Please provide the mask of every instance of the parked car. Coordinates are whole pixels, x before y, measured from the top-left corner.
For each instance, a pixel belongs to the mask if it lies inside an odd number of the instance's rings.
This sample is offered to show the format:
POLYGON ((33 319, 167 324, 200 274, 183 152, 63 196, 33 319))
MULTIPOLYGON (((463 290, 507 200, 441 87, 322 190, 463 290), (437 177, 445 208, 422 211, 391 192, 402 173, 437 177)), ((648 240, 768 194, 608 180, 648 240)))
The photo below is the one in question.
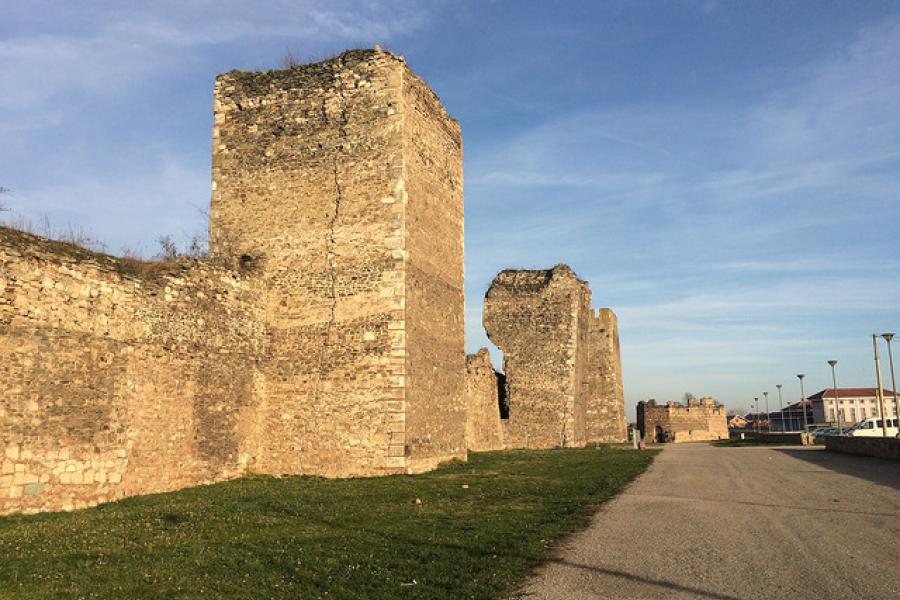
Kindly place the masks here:
MULTIPOLYGON (((849 429, 848 434, 855 437, 881 437, 884 433, 882 419, 872 417, 861 421, 849 429)), ((887 435, 890 437, 897 437, 898 431, 898 418, 885 418, 887 435)))
POLYGON ((838 428, 832 427, 822 428, 817 429, 812 432, 814 437, 823 437, 833 435, 838 435, 839 431, 838 428))

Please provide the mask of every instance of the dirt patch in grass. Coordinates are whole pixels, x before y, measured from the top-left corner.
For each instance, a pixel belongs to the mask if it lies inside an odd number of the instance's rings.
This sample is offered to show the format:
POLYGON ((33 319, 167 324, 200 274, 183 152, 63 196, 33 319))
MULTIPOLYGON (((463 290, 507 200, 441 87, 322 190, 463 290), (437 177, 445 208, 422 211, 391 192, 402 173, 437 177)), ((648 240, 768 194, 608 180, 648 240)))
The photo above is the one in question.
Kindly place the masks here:
POLYGON ((468 463, 450 465, 424 475, 341 480, 253 477, 170 493, 134 498, 74 513, 0 518, 0 597, 33 598, 62 597, 122 598, 127 597, 190 598, 200 596, 242 598, 497 598, 509 593, 559 538, 580 526, 588 514, 646 469, 655 453, 604 448, 472 453, 468 463))

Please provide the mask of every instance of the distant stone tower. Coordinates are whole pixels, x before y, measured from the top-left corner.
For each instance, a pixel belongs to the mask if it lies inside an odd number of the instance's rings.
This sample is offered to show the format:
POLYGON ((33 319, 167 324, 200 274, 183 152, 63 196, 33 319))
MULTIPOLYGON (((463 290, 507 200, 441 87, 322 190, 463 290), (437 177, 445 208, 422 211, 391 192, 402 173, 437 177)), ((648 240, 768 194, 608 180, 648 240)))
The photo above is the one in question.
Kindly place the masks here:
POLYGON ((451 457, 465 458, 465 351, 464 344, 462 147, 459 123, 447 115, 438 98, 401 58, 378 49, 349 51, 324 62, 280 71, 223 73, 216 81, 213 139, 213 189, 210 230, 211 254, 241 261, 258 269, 265 283, 271 354, 256 383, 260 398, 255 421, 261 432, 256 467, 263 472, 310 473, 333 476, 424 471, 451 457))
POLYGON ((600 308, 593 319, 590 327, 592 342, 589 349, 589 373, 591 393, 587 399, 586 416, 586 432, 587 442, 611 443, 627 441, 627 420, 625 414, 625 407, 617 315, 609 308, 600 308))
POLYGON ((503 351, 509 410, 504 439, 507 447, 529 447, 582 446, 590 442, 619 442, 625 440, 624 405, 621 395, 621 371, 615 315, 608 308, 595 315, 591 305, 591 293, 587 283, 578 278, 568 266, 561 264, 549 270, 504 270, 496 276, 485 297, 483 319, 488 338, 503 351))

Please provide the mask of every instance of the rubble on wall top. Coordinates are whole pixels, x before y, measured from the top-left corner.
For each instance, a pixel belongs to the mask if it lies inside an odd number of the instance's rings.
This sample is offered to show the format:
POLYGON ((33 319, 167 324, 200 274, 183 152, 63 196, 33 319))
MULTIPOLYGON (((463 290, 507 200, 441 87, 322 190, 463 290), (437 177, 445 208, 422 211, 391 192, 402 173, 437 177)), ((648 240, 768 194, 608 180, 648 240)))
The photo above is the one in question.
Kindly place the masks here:
POLYGON ((538 291, 548 286, 555 280, 569 279, 586 286, 586 281, 581 280, 567 264, 560 263, 549 269, 505 269, 496 276, 486 294, 487 298, 495 287, 499 289, 508 290, 514 289, 518 291, 538 291))
POLYGON ((154 260, 144 260, 133 258, 123 258, 88 249, 74 243, 56 240, 0 225, 0 246, 6 254, 29 257, 50 263, 74 265, 84 265, 118 277, 147 283, 162 282, 168 278, 179 277, 188 271, 203 270, 220 271, 238 279, 240 272, 203 258, 182 256, 174 259, 154 260))

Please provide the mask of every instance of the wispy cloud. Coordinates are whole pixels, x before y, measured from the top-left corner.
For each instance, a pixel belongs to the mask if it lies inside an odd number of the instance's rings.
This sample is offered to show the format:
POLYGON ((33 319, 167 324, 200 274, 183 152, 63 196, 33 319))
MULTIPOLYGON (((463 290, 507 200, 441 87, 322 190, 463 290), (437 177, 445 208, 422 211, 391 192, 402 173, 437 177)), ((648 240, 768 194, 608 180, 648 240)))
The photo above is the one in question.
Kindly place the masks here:
MULTIPOLYGON (((854 39, 814 63, 755 85, 764 92, 726 104, 700 102, 596 107, 549 120, 515 136, 469 154, 470 211, 495 217, 497 228, 474 229, 469 269, 487 281, 503 265, 492 258, 518 256, 548 267, 561 255, 592 283, 596 305, 612 305, 619 315, 629 399, 634 402, 658 387, 692 389, 691 381, 711 385, 710 393, 734 393, 729 368, 744 374, 779 368, 774 361, 842 350, 855 337, 844 333, 849 326, 864 332, 895 313, 900 301, 900 260, 900 239, 894 226, 900 217, 900 126, 900 26, 893 22, 866 27, 854 39)), ((470 318, 480 322, 480 290, 470 290, 470 318)), ((482 342, 477 325, 472 325, 470 338, 482 342)))
MULTIPOLYGON (((425 22, 428 11, 411 2, 390 3, 337 1, 325 4, 309 0, 269 2, 263 5, 229 0, 214 2, 177 2, 169 0, 146 5, 123 2, 78 5, 78 15, 70 15, 74 26, 57 28, 52 33, 44 31, 4 34, 0 39, 0 105, 5 114, 0 120, 0 131, 14 131, 26 124, 58 124, 59 103, 84 95, 91 97, 123 94, 147 78, 176 73, 187 64, 200 59, 198 49, 248 41, 282 39, 285 51, 312 52, 318 50, 326 40, 340 50, 345 44, 387 39, 401 32, 413 31, 425 22), (41 111, 53 111, 49 117, 41 111)), ((72 9, 35 2, 43 5, 48 14, 56 9, 66 14, 72 9)), ((272 56, 272 67, 279 57, 272 56)), ((232 65, 246 68, 252 65, 232 65)))

